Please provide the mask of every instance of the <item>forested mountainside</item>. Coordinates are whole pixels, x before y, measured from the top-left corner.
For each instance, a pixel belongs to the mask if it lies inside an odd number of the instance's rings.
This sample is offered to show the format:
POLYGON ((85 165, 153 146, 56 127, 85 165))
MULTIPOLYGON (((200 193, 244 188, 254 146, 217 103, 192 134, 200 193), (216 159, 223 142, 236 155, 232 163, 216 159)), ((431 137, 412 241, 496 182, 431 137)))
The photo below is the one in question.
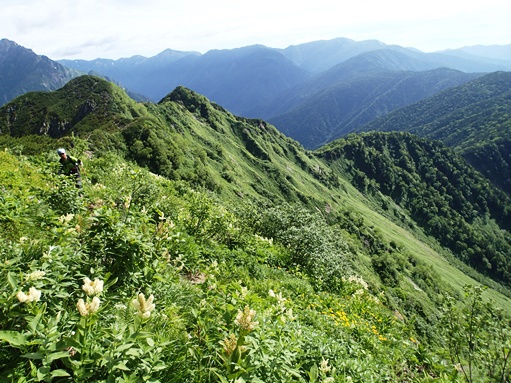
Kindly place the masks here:
POLYGON ((406 209, 415 222, 463 261, 483 273, 508 285, 511 281, 511 197, 494 186, 451 150, 438 142, 405 133, 379 133, 373 132, 360 135, 351 135, 344 139, 328 145, 320 150, 321 155, 350 175, 352 181, 361 191, 374 193, 378 191, 390 197, 400 206, 406 209))
POLYGON ((465 84, 444 91, 432 97, 388 114, 362 127, 359 131, 406 131, 431 139, 440 140, 460 153, 467 161, 495 184, 510 194, 511 191, 511 72, 495 72, 481 77, 465 84))
MULTIPOLYGON (((1 152, 0 239, 8 245, 1 248, 0 362, 6 367, 0 374, 5 381, 38 380, 100 382, 123 379, 173 382, 288 381, 424 381, 441 377, 445 381, 462 381, 468 372, 483 381, 510 376, 505 356, 509 354, 509 259, 499 260, 509 243, 508 233, 496 211, 509 212, 508 201, 496 192, 486 200, 473 199, 464 191, 495 190, 449 149, 423 139, 380 133, 379 143, 392 142, 410 151, 408 174, 418 185, 406 197, 419 197, 424 204, 414 204, 385 195, 370 171, 353 176, 349 169, 354 159, 339 156, 333 146, 317 152, 307 151, 263 120, 239 118, 195 92, 180 86, 157 103, 136 103, 115 85, 93 76, 75 78, 59 91, 29 93, 0 108, 1 152), (451 247, 447 239, 428 228, 426 206, 445 210, 438 223, 466 245, 487 246, 479 235, 471 243, 464 232, 492 231, 496 252, 483 269, 463 248, 451 247), (59 177, 55 148, 63 146, 83 160, 83 189, 76 189, 66 177, 59 177), (434 176, 446 189, 438 195, 425 185, 434 176), (474 306, 480 313, 477 326, 468 331, 474 306), (454 163, 440 175, 433 167, 442 162, 454 163), (466 341, 474 335, 481 341, 475 349, 466 341), (456 181, 463 185, 461 194, 454 191, 456 181), (444 222, 454 218, 461 228, 444 222), (420 161, 415 162, 413 151, 420 152, 420 161), (459 368, 459 360, 472 362, 459 368)), ((401 174, 390 159, 377 168, 401 174)), ((398 184, 396 176, 385 184, 398 184)))

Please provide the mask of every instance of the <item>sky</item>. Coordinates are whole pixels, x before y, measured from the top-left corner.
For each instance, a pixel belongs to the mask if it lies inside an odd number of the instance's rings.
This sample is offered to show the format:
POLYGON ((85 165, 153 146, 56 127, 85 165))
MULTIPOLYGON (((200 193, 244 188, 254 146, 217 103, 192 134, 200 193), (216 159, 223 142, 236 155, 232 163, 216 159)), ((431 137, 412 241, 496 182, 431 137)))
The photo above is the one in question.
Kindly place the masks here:
POLYGON ((342 37, 356 41, 371 40, 413 48, 428 52, 478 45, 511 45, 511 0, 430 0, 426 1, 398 0, 170 0, 0 0, 0 38, 6 38, 53 60, 68 59, 91 60, 97 58, 119 59, 139 55, 151 57, 167 49, 205 53, 214 49, 231 49, 257 44, 275 48, 281 48, 319 40, 327 40, 342 37))

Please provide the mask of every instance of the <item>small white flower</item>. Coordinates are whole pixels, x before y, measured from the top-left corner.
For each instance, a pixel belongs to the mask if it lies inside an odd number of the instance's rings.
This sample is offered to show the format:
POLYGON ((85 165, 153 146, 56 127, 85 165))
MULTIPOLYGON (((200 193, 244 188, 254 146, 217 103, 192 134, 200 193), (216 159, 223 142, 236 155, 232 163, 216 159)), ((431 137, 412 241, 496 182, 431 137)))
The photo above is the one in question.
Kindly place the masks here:
POLYGON ((132 300, 131 305, 138 311, 137 314, 139 316, 143 319, 146 319, 150 317, 151 313, 155 308, 154 300, 154 296, 152 294, 146 299, 143 293, 139 293, 137 298, 132 300))
POLYGON ((94 313, 98 311, 100 303, 100 300, 96 295, 92 300, 90 304, 89 305, 89 313, 94 313))
POLYGON ((24 292, 20 291, 16 295, 19 302, 24 303, 28 301, 28 297, 24 292))

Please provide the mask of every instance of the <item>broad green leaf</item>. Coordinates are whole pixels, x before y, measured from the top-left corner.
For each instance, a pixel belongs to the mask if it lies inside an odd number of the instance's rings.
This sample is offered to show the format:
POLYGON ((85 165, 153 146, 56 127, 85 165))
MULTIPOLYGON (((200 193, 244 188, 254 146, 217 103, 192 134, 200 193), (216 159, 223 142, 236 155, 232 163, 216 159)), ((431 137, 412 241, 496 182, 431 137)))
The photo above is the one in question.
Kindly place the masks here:
POLYGON ((69 357, 69 352, 65 351, 60 351, 48 355, 47 357, 47 361, 49 362, 53 362, 52 361, 64 358, 69 357))
POLYGON ((129 371, 130 369, 126 366, 125 361, 121 361, 123 362, 120 362, 113 367, 112 370, 120 370, 129 371))
POLYGON ((25 336, 22 334, 18 332, 14 331, 0 331, 0 340, 1 340, 5 341, 11 344, 11 346, 22 346, 27 344, 27 340, 25 336))
POLYGON ((128 344, 124 344, 116 348, 117 353, 118 352, 122 352, 130 348, 135 344, 133 343, 126 343, 128 344))
POLYGON ((69 373, 62 369, 58 369, 51 372, 51 376, 52 378, 57 377, 65 377, 70 376, 69 373))
POLYGON ((50 373, 50 367, 46 366, 41 366, 37 371, 37 377, 40 381, 45 380, 46 380, 47 375, 50 373))
POLYGON ((9 282, 13 289, 17 289, 18 287, 17 281, 13 273, 9 272, 7 276, 7 278, 9 282))
POLYGON ((38 360, 43 359, 44 355, 40 353, 28 353, 21 356, 28 359, 38 360))
POLYGON ((42 318, 43 312, 42 310, 37 313, 37 314, 28 324, 28 326, 31 332, 36 332, 37 328, 37 326, 42 318))

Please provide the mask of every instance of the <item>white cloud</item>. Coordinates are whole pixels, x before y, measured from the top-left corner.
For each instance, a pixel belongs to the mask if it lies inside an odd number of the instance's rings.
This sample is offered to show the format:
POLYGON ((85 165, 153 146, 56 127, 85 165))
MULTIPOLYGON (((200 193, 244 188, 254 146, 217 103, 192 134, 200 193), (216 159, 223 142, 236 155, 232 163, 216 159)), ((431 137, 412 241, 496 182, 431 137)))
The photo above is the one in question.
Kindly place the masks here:
POLYGON ((147 0, 143 2, 132 0, 12 0, 3 5, 0 14, 1 36, 54 59, 67 58, 93 59, 97 57, 114 58, 127 57, 137 54, 152 56, 166 49, 205 51, 212 49, 234 48, 258 43, 273 47, 282 47, 316 40, 346 37, 356 40, 376 39, 388 44, 410 46, 427 51, 481 44, 511 44, 511 29, 508 24, 511 14, 511 4, 508 0, 466 1, 432 0, 420 3, 400 0, 360 0, 356 2, 342 2, 338 0, 292 1, 265 0, 253 1, 225 0, 191 0, 185 1, 147 0))

